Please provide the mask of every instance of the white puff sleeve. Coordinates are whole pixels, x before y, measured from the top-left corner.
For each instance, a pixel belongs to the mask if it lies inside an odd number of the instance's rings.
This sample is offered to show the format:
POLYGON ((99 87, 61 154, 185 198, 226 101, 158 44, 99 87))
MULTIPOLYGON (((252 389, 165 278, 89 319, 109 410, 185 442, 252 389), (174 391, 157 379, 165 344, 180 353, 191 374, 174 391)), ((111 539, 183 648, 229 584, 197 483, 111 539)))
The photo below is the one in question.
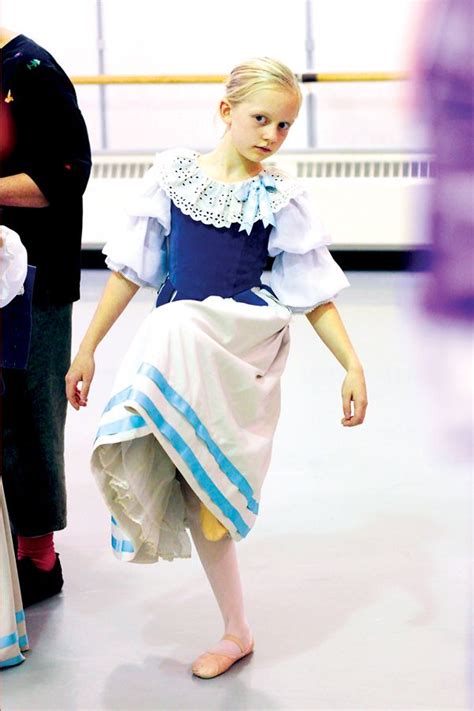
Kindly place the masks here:
POLYGON ((305 192, 295 197, 275 215, 275 225, 271 232, 269 242, 269 256, 275 257, 270 278, 270 285, 279 300, 295 312, 309 312, 319 305, 333 300, 340 290, 350 285, 347 278, 332 257, 327 247, 331 240, 312 208, 309 198, 305 192))
POLYGON ((27 273, 27 252, 17 233, 5 226, 0 226, 0 307, 3 308, 9 303, 19 294, 23 293, 23 286, 27 273))
POLYGON ((158 289, 164 281, 168 273, 168 250, 167 237, 170 232, 171 223, 169 198, 160 186, 155 165, 144 176, 138 192, 126 207, 127 221, 123 231, 110 239, 105 245, 102 251, 106 256, 106 263, 110 270, 120 272, 136 285, 158 289))

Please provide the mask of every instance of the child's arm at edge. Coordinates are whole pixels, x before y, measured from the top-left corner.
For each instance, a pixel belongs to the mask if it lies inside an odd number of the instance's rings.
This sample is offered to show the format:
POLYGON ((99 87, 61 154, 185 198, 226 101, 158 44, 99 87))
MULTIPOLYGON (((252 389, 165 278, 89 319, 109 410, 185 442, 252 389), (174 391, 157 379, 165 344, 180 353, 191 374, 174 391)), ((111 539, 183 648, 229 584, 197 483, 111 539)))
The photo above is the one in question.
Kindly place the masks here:
POLYGON ((342 403, 344 416, 341 421, 341 425, 350 427, 362 424, 364 420, 367 406, 367 396, 364 372, 360 361, 352 345, 341 318, 334 304, 330 302, 317 307, 306 315, 314 330, 344 368, 347 373, 342 386, 342 403), (354 413, 352 413, 352 401, 354 405, 354 413))
POLYGON ((113 272, 109 278, 92 320, 83 339, 78 352, 72 363, 66 376, 66 392, 69 402, 76 410, 87 405, 88 392, 94 375, 95 366, 94 361, 94 354, 97 347, 126 307, 140 287, 127 279, 122 274, 113 272), (78 383, 82 383, 80 389, 78 383))

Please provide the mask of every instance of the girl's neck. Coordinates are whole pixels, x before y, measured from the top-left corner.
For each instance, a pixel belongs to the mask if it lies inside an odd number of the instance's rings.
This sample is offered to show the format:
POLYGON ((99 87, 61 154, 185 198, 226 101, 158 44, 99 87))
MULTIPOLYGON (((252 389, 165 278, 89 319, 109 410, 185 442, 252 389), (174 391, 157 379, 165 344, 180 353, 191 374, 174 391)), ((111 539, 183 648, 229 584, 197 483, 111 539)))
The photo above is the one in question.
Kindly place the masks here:
POLYGON ((243 156, 238 153, 228 139, 226 133, 214 150, 206 154, 200 155, 199 159, 199 163, 209 177, 220 182, 238 182, 246 180, 256 176, 262 171, 262 164, 246 160, 243 156))

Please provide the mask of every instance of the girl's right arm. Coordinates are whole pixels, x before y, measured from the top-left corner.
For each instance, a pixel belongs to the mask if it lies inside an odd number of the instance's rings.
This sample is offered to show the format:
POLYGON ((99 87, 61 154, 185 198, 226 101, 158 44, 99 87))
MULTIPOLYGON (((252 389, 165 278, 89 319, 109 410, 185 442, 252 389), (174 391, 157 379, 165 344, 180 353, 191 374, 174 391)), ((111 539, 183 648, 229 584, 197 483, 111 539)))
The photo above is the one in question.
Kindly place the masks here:
POLYGON ((139 288, 140 287, 127 279, 121 273, 113 272, 108 281, 93 318, 83 339, 78 352, 66 376, 66 394, 71 405, 77 410, 87 405, 87 397, 94 373, 95 368, 94 359, 94 354, 98 345, 124 310, 139 288))

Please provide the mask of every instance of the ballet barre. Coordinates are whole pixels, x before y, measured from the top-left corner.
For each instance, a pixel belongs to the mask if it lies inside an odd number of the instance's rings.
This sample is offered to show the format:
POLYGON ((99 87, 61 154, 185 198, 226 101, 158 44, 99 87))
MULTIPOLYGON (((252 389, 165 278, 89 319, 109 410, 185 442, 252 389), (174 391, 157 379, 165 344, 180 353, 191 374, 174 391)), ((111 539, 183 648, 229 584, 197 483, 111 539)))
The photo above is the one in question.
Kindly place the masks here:
MULTIPOLYGON (((71 81, 77 85, 114 85, 149 84, 210 84, 223 83, 228 79, 227 75, 104 75, 86 75, 70 76, 71 81)), ((295 75, 300 83, 329 83, 352 82, 372 82, 403 81, 409 78, 408 73, 392 72, 319 73, 308 72, 295 75)))

